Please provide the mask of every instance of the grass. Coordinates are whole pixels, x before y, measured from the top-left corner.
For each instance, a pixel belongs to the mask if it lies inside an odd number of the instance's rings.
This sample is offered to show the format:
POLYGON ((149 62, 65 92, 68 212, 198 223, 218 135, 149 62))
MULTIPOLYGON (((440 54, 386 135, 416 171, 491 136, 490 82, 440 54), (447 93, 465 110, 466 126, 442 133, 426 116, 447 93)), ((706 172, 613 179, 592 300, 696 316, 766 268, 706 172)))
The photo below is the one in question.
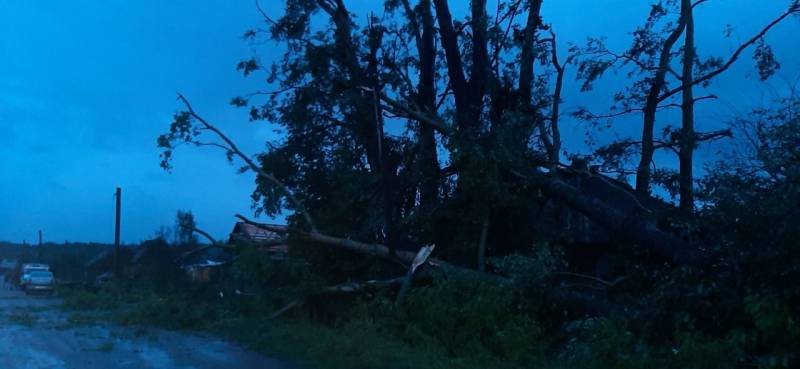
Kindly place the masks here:
POLYGON ((370 321, 355 321, 331 327, 300 320, 282 319, 274 320, 268 319, 238 318, 216 322, 208 326, 209 330, 243 344, 253 350, 288 359, 305 366, 316 368, 343 369, 347 368, 358 369, 380 368, 389 369, 422 368, 441 369, 453 368, 476 369, 489 367, 490 363, 482 363, 460 358, 453 358, 441 349, 434 346, 418 345, 403 341, 389 334, 380 325, 370 321))
MULTIPOLYGON (((163 296, 140 291, 122 293, 111 288, 94 292, 79 289, 65 290, 62 294, 65 309, 73 312, 68 320, 69 324, 92 324, 99 319, 107 319, 119 324, 130 326, 139 332, 143 326, 154 326, 167 329, 209 332, 271 357, 310 368, 357 369, 379 368, 384 369, 448 369, 453 368, 474 369, 518 367, 499 363, 497 358, 487 354, 470 356, 462 354, 455 355, 435 340, 419 334, 401 336, 392 331, 389 321, 369 317, 359 311, 340 321, 324 323, 315 320, 298 311, 275 319, 268 318, 268 313, 239 314, 227 311, 223 304, 188 303, 182 295, 163 296)), ((272 311, 271 306, 263 311, 272 311)))
POLYGON ((74 312, 69 321, 73 324, 91 324, 97 319, 110 321, 132 328, 135 335, 145 335, 147 326, 175 330, 209 332, 271 357, 306 368, 347 369, 442 369, 537 368, 548 369, 581 368, 589 369, 690 368, 700 369, 735 366, 737 347, 733 342, 701 336, 685 336, 671 345, 653 345, 625 319, 599 318, 576 322, 568 341, 560 341, 527 309, 522 308, 507 286, 469 277, 451 274, 436 283, 410 291, 401 305, 378 294, 368 298, 337 301, 333 296, 326 296, 320 301, 308 299, 307 303, 273 320, 268 317, 292 298, 287 292, 264 289, 261 295, 219 297, 218 289, 195 290, 179 289, 158 293, 146 287, 110 285, 95 291, 76 288, 62 291, 64 308, 74 312), (314 309, 326 309, 322 315, 314 309))

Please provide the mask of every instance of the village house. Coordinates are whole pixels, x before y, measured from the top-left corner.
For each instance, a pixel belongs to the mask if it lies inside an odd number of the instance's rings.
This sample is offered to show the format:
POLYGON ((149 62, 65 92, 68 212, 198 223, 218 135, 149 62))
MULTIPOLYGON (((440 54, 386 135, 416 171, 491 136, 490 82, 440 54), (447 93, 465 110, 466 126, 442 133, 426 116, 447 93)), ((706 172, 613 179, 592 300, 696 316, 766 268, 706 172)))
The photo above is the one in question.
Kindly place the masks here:
POLYGON ((230 235, 228 242, 231 244, 242 241, 259 244, 278 245, 285 244, 286 240, 284 236, 272 231, 266 230, 253 225, 242 222, 237 222, 234 227, 230 235))

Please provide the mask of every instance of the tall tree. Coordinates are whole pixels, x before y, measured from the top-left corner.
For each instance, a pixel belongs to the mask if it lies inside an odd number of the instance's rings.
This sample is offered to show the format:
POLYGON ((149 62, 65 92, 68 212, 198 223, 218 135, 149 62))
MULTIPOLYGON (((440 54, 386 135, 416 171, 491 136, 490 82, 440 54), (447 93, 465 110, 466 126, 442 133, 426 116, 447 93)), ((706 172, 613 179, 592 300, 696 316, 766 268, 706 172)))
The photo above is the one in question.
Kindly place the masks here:
POLYGON ((297 211, 290 219, 294 227, 313 222, 311 233, 323 232, 361 241, 387 243, 390 250, 435 241, 439 253, 460 262, 475 264, 476 246, 478 267, 491 253, 491 244, 531 245, 530 230, 540 220, 534 216, 546 197, 572 208, 627 239, 650 247, 666 257, 687 260, 692 251, 686 244, 657 229, 653 218, 631 219, 628 213, 560 179, 558 119, 565 67, 574 57, 559 62, 554 32, 549 39, 539 39, 538 32, 547 28, 539 15, 542 1, 502 1, 493 16, 488 15, 486 1, 472 1, 465 19, 454 19, 447 0, 388 1, 386 14, 380 18, 369 15, 362 23, 348 11, 343 0, 286 0, 285 14, 276 20, 263 13, 268 29, 255 29, 245 34, 250 39, 266 38, 285 46, 286 53, 272 65, 263 66, 254 58, 242 61, 238 67, 245 75, 264 73, 272 89, 234 98, 232 104, 249 108, 251 121, 268 121, 286 134, 251 161, 217 127, 201 117, 182 99, 188 111, 177 114, 169 133, 158 139, 168 162, 173 149, 182 142, 222 147, 231 158, 238 157, 258 174, 253 198, 256 210, 274 214, 286 208, 297 211), (447 165, 440 170, 436 150, 440 142, 447 165), (429 237, 420 232, 421 224, 435 230, 429 237), (206 133, 216 134, 223 142, 206 141, 206 133), (384 128, 406 122, 406 130, 384 128), (509 227, 526 232, 498 232, 509 227))
POLYGON ((660 95, 665 86, 667 74, 669 71, 673 48, 683 32, 686 26, 686 18, 680 17, 677 24, 664 41, 659 54, 657 63, 650 82, 642 111, 643 113, 643 123, 641 145, 641 153, 636 175, 636 187, 637 191, 643 194, 648 194, 650 190, 651 174, 651 167, 655 150, 654 141, 654 131, 660 95))
MULTIPOLYGON (((417 90, 413 93, 416 97, 414 102, 421 111, 430 116, 436 116, 437 109, 436 64, 437 53, 436 42, 436 35, 431 0, 420 0, 416 6, 412 6, 408 0, 401 0, 404 13, 408 22, 418 57, 419 65, 417 90)), ((418 133, 417 164, 420 175, 419 189, 421 210, 425 213, 432 211, 439 202, 440 176, 440 170, 435 133, 435 128, 428 124, 420 123, 416 129, 418 133)))
POLYGON ((175 228, 176 244, 183 245, 197 243, 197 238, 193 231, 198 227, 191 211, 182 211, 178 210, 176 214, 176 224, 175 228))
POLYGON ((637 190, 643 195, 649 193, 654 176, 654 152, 659 149, 669 149, 679 156, 681 172, 678 176, 679 193, 684 195, 682 206, 685 210, 690 208, 693 201, 692 191, 693 177, 691 160, 698 143, 729 136, 730 130, 701 133, 694 131, 694 104, 700 100, 717 98, 713 95, 695 97, 693 91, 694 86, 707 87, 714 79, 729 69, 739 58, 742 52, 755 45, 754 55, 761 79, 767 79, 780 66, 775 60, 770 47, 764 42, 764 38, 770 30, 793 14, 800 12, 800 7, 796 1, 792 1, 786 10, 775 18, 748 40, 740 44, 727 59, 712 57, 704 61, 699 60, 694 45, 694 8, 707 1, 680 1, 680 15, 673 21, 667 21, 661 34, 656 29, 657 25, 670 15, 670 3, 661 1, 653 5, 645 25, 636 30, 632 47, 624 52, 618 53, 607 49, 599 39, 591 39, 582 52, 585 56, 579 66, 579 78, 584 79, 583 90, 590 89, 593 82, 602 76, 607 69, 615 67, 628 67, 644 75, 643 79, 636 81, 626 90, 615 95, 615 100, 622 106, 615 106, 617 113, 597 115, 581 110, 578 115, 589 120, 612 119, 629 113, 642 113, 643 123, 641 141, 629 140, 613 143, 597 151, 600 156, 617 165, 618 157, 633 154, 632 147, 639 147, 639 158, 635 173, 637 190), (679 132, 673 132, 670 126, 665 128, 665 137, 659 141, 655 136, 656 122, 659 111, 671 107, 682 107, 683 123, 679 132), (671 65, 676 55, 675 48, 684 30, 686 32, 681 60, 683 73, 676 72, 671 65), (682 94, 682 103, 666 103, 677 94, 682 94), (679 85, 674 88, 670 85, 674 80, 679 85))
POLYGON ((679 154, 679 177, 680 207, 684 212, 691 213, 694 207, 694 199, 693 188, 694 184, 693 161, 695 143, 694 112, 695 103, 693 89, 694 68, 696 55, 695 46, 694 7, 691 0, 681 0, 681 17, 684 21, 686 30, 684 40, 681 82, 683 87, 681 104, 682 118, 681 134, 679 154))

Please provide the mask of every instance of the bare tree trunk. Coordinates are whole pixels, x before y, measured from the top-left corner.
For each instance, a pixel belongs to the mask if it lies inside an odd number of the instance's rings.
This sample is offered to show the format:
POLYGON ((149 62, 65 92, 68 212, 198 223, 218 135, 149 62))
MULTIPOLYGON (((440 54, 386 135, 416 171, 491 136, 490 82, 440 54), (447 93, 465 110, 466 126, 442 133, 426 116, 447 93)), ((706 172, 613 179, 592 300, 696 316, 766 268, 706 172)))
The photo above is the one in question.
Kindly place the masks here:
POLYGON ((543 0, 531 0, 528 5, 528 16, 525 27, 523 31, 523 42, 520 55, 519 98, 520 96, 519 107, 521 111, 529 116, 535 126, 530 131, 520 135, 520 137, 526 137, 532 133, 534 129, 538 127, 541 141, 551 158, 553 152, 554 146, 547 132, 545 125, 540 121, 535 121, 534 109, 532 105, 532 90, 534 77, 536 34, 541 25, 541 20, 540 13, 543 0))
MULTIPOLYGON (((398 238, 394 220, 395 216, 394 195, 395 169, 387 159, 382 118, 382 106, 380 102, 381 93, 378 69, 379 59, 377 55, 381 42, 374 42, 371 46, 366 67, 362 66, 352 36, 352 19, 343 1, 337 1, 333 4, 322 0, 318 0, 317 4, 330 16, 335 25, 334 35, 336 47, 343 52, 333 54, 339 56, 337 60, 348 74, 356 89, 368 85, 371 91, 362 89, 361 96, 353 104, 356 111, 349 118, 359 123, 361 140, 366 150, 366 156, 372 173, 377 175, 380 185, 380 205, 383 221, 383 230, 386 236, 386 240, 390 247, 390 253, 394 252, 395 244, 398 238)), ((382 32, 379 30, 373 30, 370 26, 370 32, 382 32)), ((382 38, 382 33, 377 33, 378 39, 382 38)))
POLYGON ((659 57, 659 63, 648 92, 643 110, 643 122, 641 156, 636 175, 636 190, 642 194, 649 194, 651 178, 651 166, 653 159, 655 149, 654 144, 654 132, 656 117, 660 94, 665 85, 666 74, 668 73, 672 49, 685 29, 685 21, 683 16, 681 16, 677 26, 670 34, 665 41, 659 57))
POLYGON ((571 62, 572 56, 568 57, 563 65, 559 62, 557 50, 557 41, 556 34, 551 31, 552 39, 552 50, 551 61, 556 71, 556 83, 554 88, 552 105, 551 110, 550 124, 552 137, 551 143, 549 148, 550 170, 555 173, 560 162, 561 138, 560 134, 559 121, 561 99, 566 65, 571 62))
POLYGON ((452 17, 447 0, 432 0, 435 6, 442 46, 443 50, 444 48, 448 75, 455 102, 456 110, 456 122, 459 129, 463 130, 468 128, 471 123, 467 113, 469 109, 470 100, 468 94, 468 87, 461 58, 461 54, 458 42, 458 36, 453 25, 452 17))
MULTIPOLYGON (((436 114, 436 87, 435 82, 436 64, 436 54, 434 21, 430 0, 420 0, 418 7, 420 11, 422 24, 414 33, 420 36, 417 39, 417 47, 420 60, 419 105, 430 114, 436 114)), ((420 186, 421 207, 424 212, 429 212, 438 204, 439 186, 439 167, 434 128, 424 123, 420 123, 419 130, 419 153, 420 171, 422 175, 420 186)), ((413 12, 407 16, 415 21, 411 24, 417 25, 413 12)), ((406 8, 410 13, 410 8, 405 0, 406 8)))
POLYGON ((436 10, 441 40, 447 63, 447 70, 455 101, 457 125, 460 131, 469 135, 475 135, 480 125, 480 116, 483 100, 486 93, 487 82, 491 73, 490 69, 487 45, 487 17, 485 11, 486 0, 473 0, 471 4, 472 48, 472 62, 470 66, 470 80, 466 80, 458 39, 458 35, 453 25, 452 17, 447 0, 433 0, 436 10))
POLYGON ((536 39, 536 33, 541 24, 540 12, 542 3, 542 0, 531 0, 529 4, 528 16, 523 33, 523 43, 521 48, 520 61, 519 91, 520 95, 520 104, 526 109, 530 109, 532 89, 534 74, 534 64, 536 56, 534 50, 536 39))
POLYGON ((488 17, 486 13, 486 4, 487 0, 471 0, 472 44, 472 62, 469 83, 469 117, 472 121, 471 126, 475 130, 480 129, 480 119, 484 97, 487 91, 488 83, 492 74, 488 50, 488 17))
POLYGON ((315 231, 305 231, 296 229, 283 225, 278 225, 258 223, 250 220, 242 215, 236 215, 236 217, 245 222, 263 229, 282 234, 291 234, 299 239, 309 241, 325 244, 363 254, 366 254, 392 261, 399 261, 406 264, 410 264, 414 259, 416 253, 400 250, 396 250, 393 256, 388 246, 382 244, 372 243, 366 243, 353 240, 335 237, 315 231))
POLYGON ((682 74, 682 124, 679 157, 680 166, 679 173, 680 210, 690 214, 694 208, 693 183, 693 154, 695 146, 694 107, 695 102, 692 82, 695 51, 693 8, 690 0, 682 0, 682 13, 686 26, 682 74))

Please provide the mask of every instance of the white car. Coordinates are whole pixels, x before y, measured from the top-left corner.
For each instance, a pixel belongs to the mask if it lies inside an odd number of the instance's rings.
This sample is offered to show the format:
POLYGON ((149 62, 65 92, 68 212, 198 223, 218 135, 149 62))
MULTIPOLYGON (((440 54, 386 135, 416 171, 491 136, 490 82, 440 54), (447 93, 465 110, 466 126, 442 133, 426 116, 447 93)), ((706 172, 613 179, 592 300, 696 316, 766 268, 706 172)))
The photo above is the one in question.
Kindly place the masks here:
POLYGON ((49 265, 36 263, 29 263, 27 264, 23 264, 21 270, 21 274, 19 283, 20 287, 24 289, 24 287, 29 281, 30 277, 30 273, 36 271, 44 271, 49 272, 50 269, 49 265))
POLYGON ((23 281, 22 288, 26 293, 30 293, 38 291, 52 293, 54 289, 55 281, 53 274, 47 270, 33 270, 23 276, 23 281))

